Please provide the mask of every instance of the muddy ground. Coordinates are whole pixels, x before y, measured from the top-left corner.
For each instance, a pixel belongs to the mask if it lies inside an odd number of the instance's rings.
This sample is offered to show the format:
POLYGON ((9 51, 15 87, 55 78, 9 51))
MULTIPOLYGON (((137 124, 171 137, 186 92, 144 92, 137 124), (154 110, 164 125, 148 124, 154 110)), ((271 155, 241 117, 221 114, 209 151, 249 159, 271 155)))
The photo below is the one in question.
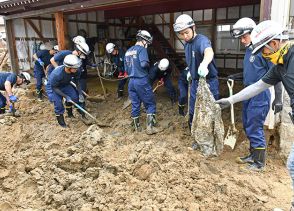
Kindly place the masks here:
MULTIPOLYGON (((268 147, 267 165, 265 172, 251 172, 239 164, 235 163, 236 156, 247 153, 248 143, 241 128, 240 106, 236 106, 238 110, 236 119, 240 133, 236 149, 232 151, 227 149, 220 157, 207 159, 191 148, 192 139, 189 134, 185 118, 178 116, 177 105, 172 106, 163 88, 159 89, 156 95, 158 112, 158 120, 164 131, 156 135, 148 136, 145 132, 133 133, 130 127, 130 108, 121 110, 124 100, 116 101, 115 89, 113 84, 107 88, 109 94, 106 101, 98 103, 87 102, 88 110, 102 122, 109 123, 111 127, 86 126, 79 118, 79 114, 75 111, 76 118, 72 119, 65 118, 69 128, 64 129, 57 125, 53 111, 53 107, 46 99, 43 103, 36 101, 32 94, 33 90, 19 90, 20 102, 15 105, 22 112, 19 118, 7 117, 0 120, 0 210, 81 210, 85 211, 96 210, 137 210, 152 211, 187 210, 191 211, 220 210, 271 210, 277 206, 288 211, 292 193, 290 179, 283 159, 278 154, 277 146, 278 139, 273 139, 268 147)), ((102 93, 97 80, 91 79, 90 95, 102 93)), ((228 123, 229 117, 229 110, 223 112, 224 123, 228 123)), ((143 129, 145 127, 145 113, 142 112, 143 129)), ((226 96, 227 92, 226 86, 221 93, 226 96)), ((268 136, 273 133, 267 131, 268 136)))

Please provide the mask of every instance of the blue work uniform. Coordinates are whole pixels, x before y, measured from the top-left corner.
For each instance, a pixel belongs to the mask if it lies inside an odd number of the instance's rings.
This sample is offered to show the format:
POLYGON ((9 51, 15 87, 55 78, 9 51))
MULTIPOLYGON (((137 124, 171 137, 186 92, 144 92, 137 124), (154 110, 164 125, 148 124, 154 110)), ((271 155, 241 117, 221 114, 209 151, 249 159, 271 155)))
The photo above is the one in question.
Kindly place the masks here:
MULTIPOLYGON (((125 72, 124 61, 124 53, 122 49, 118 49, 118 54, 116 55, 112 55, 111 53, 111 61, 117 66, 118 70, 118 72, 121 72, 123 74, 125 72)), ((119 80, 117 91, 119 94, 119 92, 123 92, 124 91, 124 87, 127 81, 126 77, 125 79, 123 79, 119 80)))
MULTIPOLYGON (((200 34, 197 34, 195 38, 190 42, 185 43, 185 53, 186 61, 192 78, 192 82, 190 90, 190 99, 189 118, 189 122, 191 125, 193 117, 197 91, 199 81, 198 68, 204 57, 204 52, 206 48, 212 48, 210 40, 205 36, 200 34)), ((209 73, 206 77, 206 80, 209 85, 210 90, 216 100, 219 98, 219 91, 218 72, 216 66, 216 65, 214 58, 208 66, 209 73)))
POLYGON ((81 72, 80 73, 79 68, 76 73, 72 73, 70 74, 65 72, 65 67, 66 66, 62 65, 54 69, 54 70, 50 75, 48 79, 48 85, 52 91, 52 92, 48 93, 49 100, 50 98, 54 104, 54 106, 55 114, 60 115, 58 114, 63 114, 65 109, 62 102, 63 96, 59 95, 55 90, 55 88, 56 88, 60 89, 63 93, 71 98, 74 102, 79 103, 78 100, 78 92, 70 83, 71 79, 76 77, 76 81, 79 81, 80 76, 81 72))
POLYGON ((45 72, 44 71, 46 68, 50 63, 50 59, 51 59, 53 55, 51 55, 49 50, 39 50, 38 52, 37 50, 36 56, 43 61, 44 65, 44 67, 40 65, 38 61, 35 61, 34 70, 34 76, 36 79, 36 87, 37 91, 40 91, 42 88, 42 78, 46 77, 45 76, 45 72))
POLYGON ((153 91, 149 81, 148 73, 149 63, 149 59, 147 49, 139 45, 135 45, 128 49, 125 55, 124 65, 127 72, 130 78, 128 87, 129 97, 132 103, 132 107, 131 116, 134 117, 139 117, 141 103, 142 101, 146 110, 147 114, 156 114, 156 105, 153 91))
MULTIPOLYGON (((16 84, 17 79, 17 75, 14 73, 7 73, 1 72, 0 75, 0 90, 3 91, 5 91, 5 82, 8 81, 10 82, 11 86, 11 87, 15 84, 16 84)), ((5 111, 5 107, 7 103, 6 98, 6 97, 1 94, 1 91, 0 93, 0 105, 1 113, 4 113, 5 111)))
POLYGON ((180 75, 178 81, 179 94, 178 101, 179 106, 185 106, 186 102, 187 104, 188 96, 188 83, 187 79, 188 67, 180 72, 180 75))
MULTIPOLYGON (((246 135, 250 142, 250 148, 266 148, 266 143, 265 136, 263 126, 267 115, 270 108, 270 101, 271 97, 270 95, 270 91, 267 89, 249 100, 243 101, 243 106, 242 117, 243 125, 246 135)), ((247 47, 245 54, 243 62, 243 82, 246 87, 260 80, 268 71, 273 65, 273 64, 262 57, 261 53, 255 55, 251 55, 252 51, 247 47)))
POLYGON ((152 87, 156 80, 163 80, 165 88, 166 88, 170 98, 173 104, 175 102, 176 98, 176 91, 172 83, 171 78, 171 69, 168 69, 164 71, 162 71, 158 68, 158 64, 160 63, 156 62, 153 67, 150 68, 149 73, 149 77, 151 85, 152 87))

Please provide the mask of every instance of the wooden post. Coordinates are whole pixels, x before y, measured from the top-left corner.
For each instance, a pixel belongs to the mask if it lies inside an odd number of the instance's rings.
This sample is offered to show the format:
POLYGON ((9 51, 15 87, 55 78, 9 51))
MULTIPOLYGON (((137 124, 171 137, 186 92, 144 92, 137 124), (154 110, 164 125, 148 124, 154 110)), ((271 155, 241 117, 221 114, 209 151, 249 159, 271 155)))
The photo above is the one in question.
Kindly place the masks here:
POLYGON ((272 0, 261 0, 260 3, 260 22, 262 21, 271 19, 271 10, 272 0))
POLYGON ((64 20, 64 16, 63 12, 58 12, 56 13, 55 14, 56 28, 58 44, 59 48, 59 50, 63 50, 66 49, 65 42, 65 35, 64 31, 65 33, 64 20))
POLYGON ((13 26, 13 20, 6 20, 5 18, 5 27, 7 40, 7 44, 11 66, 11 71, 16 73, 20 73, 19 72, 18 58, 17 53, 15 40, 15 36, 13 26))

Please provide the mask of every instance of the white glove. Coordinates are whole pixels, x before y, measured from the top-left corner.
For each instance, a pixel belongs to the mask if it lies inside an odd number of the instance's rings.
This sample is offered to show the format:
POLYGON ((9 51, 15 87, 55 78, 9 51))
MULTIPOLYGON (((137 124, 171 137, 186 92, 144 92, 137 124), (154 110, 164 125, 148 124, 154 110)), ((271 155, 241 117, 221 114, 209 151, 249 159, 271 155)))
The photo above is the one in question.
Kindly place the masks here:
POLYGON ((189 70, 186 77, 186 78, 189 83, 192 79, 190 72, 189 70))
POLYGON ((202 62, 202 64, 201 62, 198 68, 198 73, 200 77, 206 77, 209 71, 206 64, 202 62))
POLYGON ((84 103, 85 101, 84 97, 81 93, 81 95, 79 95, 79 101, 80 103, 84 103))

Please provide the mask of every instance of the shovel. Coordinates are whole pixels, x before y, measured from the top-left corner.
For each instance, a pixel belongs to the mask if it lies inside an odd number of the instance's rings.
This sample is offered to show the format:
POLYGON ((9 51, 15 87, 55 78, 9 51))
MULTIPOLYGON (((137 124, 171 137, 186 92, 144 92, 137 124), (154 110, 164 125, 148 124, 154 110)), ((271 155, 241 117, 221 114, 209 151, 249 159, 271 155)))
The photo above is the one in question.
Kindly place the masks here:
MULTIPOLYGON (((232 149, 233 150, 235 146, 238 135, 238 131, 235 126, 234 113, 234 107, 232 103, 230 110, 231 116, 231 125, 230 125, 225 138, 224 143, 226 145, 230 146, 232 149)), ((227 84, 229 89, 229 93, 231 97, 233 94, 233 92, 234 80, 230 79, 228 79, 227 84)))
MULTIPOLYGON (((106 97, 96 96, 90 96, 85 92, 82 90, 82 93, 87 97, 86 99, 92 102, 101 102, 106 99, 104 98, 106 97)), ((72 81, 70 81, 70 84, 76 88, 77 88, 76 84, 72 81)))
MULTIPOLYGON (((129 99, 127 100, 123 103, 123 107, 122 108, 123 110, 127 108, 127 107, 131 105, 131 100, 129 99)), ((158 81, 156 86, 153 90, 153 94, 159 87, 164 85, 164 83, 161 79, 160 81, 158 81)))

